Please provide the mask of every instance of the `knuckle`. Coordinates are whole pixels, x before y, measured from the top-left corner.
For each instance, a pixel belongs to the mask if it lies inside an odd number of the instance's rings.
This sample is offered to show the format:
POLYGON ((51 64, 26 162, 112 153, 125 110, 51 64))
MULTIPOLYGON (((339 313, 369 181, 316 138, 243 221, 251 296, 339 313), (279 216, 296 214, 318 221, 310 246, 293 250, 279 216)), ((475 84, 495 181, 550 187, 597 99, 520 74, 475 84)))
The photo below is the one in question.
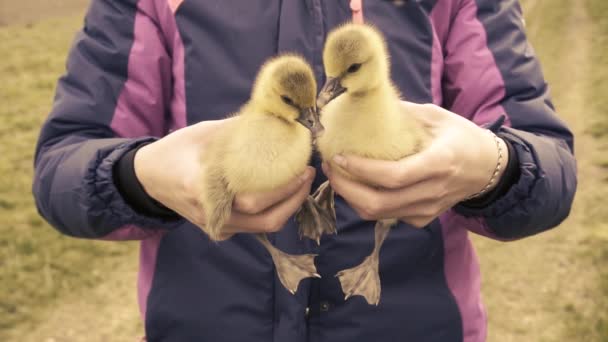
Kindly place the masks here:
POLYGON ((433 204, 431 205, 425 206, 420 212, 420 214, 425 215, 423 216, 431 217, 437 214, 439 210, 439 205, 437 204, 433 204))
POLYGON ((376 216, 377 216, 381 209, 381 206, 378 201, 374 201, 370 203, 369 203, 364 210, 365 211, 370 215, 375 217, 376 216))
POLYGON ((388 188, 393 189, 400 188, 403 186, 404 182, 404 173, 400 167, 397 171, 385 180, 385 182, 388 188))
POLYGON ((192 182, 190 178, 186 177, 184 177, 177 184, 179 188, 178 190, 181 192, 183 192, 187 193, 189 191, 187 190, 192 188, 191 186, 192 182))
POLYGON ((427 219, 425 218, 414 218, 416 219, 412 219, 409 223, 416 228, 421 228, 425 227, 427 223, 427 219))
POLYGON ((190 176, 186 176, 181 179, 178 183, 178 187, 180 187, 178 190, 183 193, 189 194, 192 193, 198 193, 197 189, 198 190, 201 188, 202 184, 201 180, 202 179, 197 176, 191 175, 190 176))
POLYGON ((220 233, 217 237, 217 241, 225 241, 230 239, 234 234, 232 233, 220 233))
POLYGON ((364 206, 357 210, 357 211, 362 219, 367 220, 373 220, 377 218, 381 212, 382 208, 382 206, 379 201, 370 201, 364 206))
POLYGON ((280 218, 276 217, 272 217, 267 220, 267 222, 265 226, 265 231, 268 232, 277 232, 282 229, 283 224, 282 220, 280 218))
POLYGON ((208 235, 209 237, 210 233, 206 226, 204 222, 196 221, 193 220, 192 223, 196 225, 199 228, 207 235, 208 235))
POLYGON ((199 193, 195 191, 185 191, 187 192, 182 192, 185 203, 192 208, 201 209, 203 208, 203 196, 199 193))
POLYGON ((411 218, 412 217, 408 217, 406 218, 401 218, 401 220, 407 224, 415 227, 415 223, 414 225, 415 219, 411 218))
POLYGON ((455 167, 456 156, 454 151, 448 148, 444 148, 438 154, 440 165, 445 165, 442 169, 443 172, 447 172, 451 170, 455 167))
POLYGON ((192 214, 193 220, 195 222, 192 222, 198 226, 205 226, 206 224, 206 219, 204 214, 201 210, 201 212, 196 212, 192 214))
MULTIPOLYGON (((442 168, 441 172, 441 176, 452 179, 458 172, 458 168, 454 163, 450 162, 449 162, 442 168)), ((450 158, 452 157, 448 157, 446 158, 450 158)))
POLYGON ((444 159, 449 167, 446 168, 449 170, 456 170, 457 164, 458 159, 455 151, 450 149, 446 149, 444 152, 444 159))
POLYGON ((356 210, 361 219, 368 221, 374 220, 373 215, 372 215, 368 212, 362 209, 358 210, 356 210))
POLYGON ((256 200, 249 196, 245 196, 245 197, 240 198, 236 201, 236 205, 239 211, 240 211, 247 214, 253 215, 257 214, 261 212, 263 208, 261 208, 261 207, 256 200))
POLYGON ((412 225, 416 228, 423 228, 425 225, 422 220, 414 220, 412 223, 412 225))
MULTIPOLYGON (((441 183, 437 186, 439 187, 438 192, 439 199, 444 199, 449 193, 449 183, 445 182, 439 182, 441 183)), ((439 201, 435 204, 438 206, 440 205, 439 201)))
POLYGON ((282 226, 280 224, 274 223, 272 225, 268 226, 267 231, 273 233, 275 233, 281 230, 282 226))
POLYGON ((421 105, 423 109, 424 110, 429 112, 434 111, 438 108, 437 107, 435 104, 431 103, 426 103, 421 105))
MULTIPOLYGON (((437 181, 439 182, 436 182, 431 191, 431 199, 435 201, 436 202, 438 202, 446 197, 448 193, 448 186, 447 182, 441 181, 437 181)), ((437 204, 435 203, 432 205, 428 207, 433 207, 437 204)))
POLYGON ((208 229, 208 227, 204 226, 203 230, 207 235, 211 241, 217 241, 219 240, 219 236, 218 232, 211 230, 208 229))

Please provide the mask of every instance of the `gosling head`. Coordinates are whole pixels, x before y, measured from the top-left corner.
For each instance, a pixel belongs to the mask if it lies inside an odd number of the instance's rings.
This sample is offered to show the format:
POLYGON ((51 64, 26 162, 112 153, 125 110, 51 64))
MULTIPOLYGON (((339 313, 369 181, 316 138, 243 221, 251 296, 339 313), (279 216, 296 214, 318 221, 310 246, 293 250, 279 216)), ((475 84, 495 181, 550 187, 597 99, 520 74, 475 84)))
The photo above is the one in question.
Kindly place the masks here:
POLYGON ((311 67, 302 57, 295 55, 282 55, 268 61, 262 68, 254 87, 252 99, 261 112, 275 116, 290 124, 301 124, 310 130, 314 137, 319 136, 323 131, 316 106, 316 81, 311 67))
POLYGON ((375 27, 365 24, 356 24, 351 23, 341 26, 329 33, 323 52, 323 59, 327 81, 322 89, 316 104, 320 108, 343 93, 349 93, 353 95, 362 95, 369 91, 390 80, 389 72, 390 66, 388 50, 382 34, 375 27))

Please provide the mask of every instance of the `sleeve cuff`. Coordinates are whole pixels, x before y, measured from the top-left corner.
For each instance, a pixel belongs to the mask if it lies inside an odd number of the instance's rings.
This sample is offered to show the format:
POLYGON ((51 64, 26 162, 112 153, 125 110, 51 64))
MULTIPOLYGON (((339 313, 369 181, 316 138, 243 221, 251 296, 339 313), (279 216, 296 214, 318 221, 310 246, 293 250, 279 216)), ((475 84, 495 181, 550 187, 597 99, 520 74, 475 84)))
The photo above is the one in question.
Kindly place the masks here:
POLYGON ((156 200, 147 194, 144 188, 137 178, 134 167, 134 157, 139 149, 151 143, 152 142, 145 142, 129 151, 120 158, 113 167, 113 174, 115 186, 126 202, 133 210, 142 215, 163 219, 178 219, 179 215, 156 200))
POLYGON ((518 159, 516 165, 518 169, 517 176, 517 181, 510 186, 502 196, 498 196, 494 201, 485 206, 478 207, 474 206, 468 206, 464 203, 460 203, 454 208, 456 212, 466 217, 477 216, 491 219, 501 217, 515 207, 522 204, 522 201, 529 197, 537 179, 538 173, 537 165, 528 147, 520 138, 515 135, 510 133, 507 128, 501 128, 501 131, 496 133, 511 147, 510 153, 513 152, 514 159, 518 159))
POLYGON ((519 157, 520 179, 506 194, 491 205, 482 209, 472 209, 459 205, 454 208, 455 212, 465 217, 476 217, 483 218, 491 231, 501 238, 514 239, 533 235, 556 226, 566 218, 570 211, 577 184, 575 160, 566 142, 544 136, 507 127, 502 127, 501 136, 506 140, 510 141, 519 157))
POLYGON ((142 145, 155 141, 155 138, 141 138, 128 140, 116 147, 113 151, 97 160, 91 167, 89 172, 93 177, 88 179, 91 195, 96 197, 95 201, 96 205, 91 208, 91 216, 96 217, 106 217, 105 225, 110 229, 114 229, 126 225, 131 224, 150 229, 171 229, 180 225, 184 220, 180 217, 158 217, 145 215, 133 208, 117 187, 115 180, 114 167, 126 154, 142 145), (104 214, 109 211, 109 218, 104 214))

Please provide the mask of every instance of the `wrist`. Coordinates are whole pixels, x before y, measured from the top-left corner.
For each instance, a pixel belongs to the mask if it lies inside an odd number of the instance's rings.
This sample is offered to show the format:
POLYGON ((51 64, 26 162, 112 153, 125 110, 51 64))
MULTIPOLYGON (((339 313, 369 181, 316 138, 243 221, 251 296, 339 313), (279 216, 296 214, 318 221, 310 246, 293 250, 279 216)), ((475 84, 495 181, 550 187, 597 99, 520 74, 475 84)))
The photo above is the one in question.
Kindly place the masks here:
POLYGON ((135 177, 145 192, 151 197, 153 197, 151 194, 151 188, 150 184, 152 183, 149 179, 147 171, 148 157, 147 153, 150 149, 150 145, 146 145, 139 148, 135 151, 133 156, 132 163, 133 170, 135 177))
POLYGON ((494 188, 482 196, 466 201, 460 203, 462 207, 473 209, 481 209, 489 206, 500 199, 508 193, 512 186, 518 182, 520 177, 520 165, 518 156, 509 140, 503 139, 503 141, 507 147, 508 154, 509 154, 507 163, 504 168, 504 172, 494 188))
POLYGON ((493 156, 488 159, 487 166, 483 175, 480 179, 480 185, 479 190, 465 198, 465 201, 479 198, 495 189, 504 175, 509 159, 509 149, 504 140, 489 130, 484 130, 489 139, 485 139, 488 151, 492 151, 487 154, 493 156))
POLYGON ((137 164, 140 168, 139 176, 136 171, 136 160, 141 151, 147 148, 150 144, 144 144, 128 152, 116 163, 114 171, 115 184, 127 204, 137 212, 142 215, 167 219, 173 219, 178 217, 176 213, 166 207, 152 197, 146 189, 142 180, 147 178, 141 176, 144 174, 141 162, 137 164))
POLYGON ((495 176, 494 180, 486 192, 487 193, 495 189, 503 177, 510 158, 509 150, 505 141, 501 137, 496 136, 495 140, 496 144, 497 160, 498 158, 498 152, 502 155, 499 168, 495 176))

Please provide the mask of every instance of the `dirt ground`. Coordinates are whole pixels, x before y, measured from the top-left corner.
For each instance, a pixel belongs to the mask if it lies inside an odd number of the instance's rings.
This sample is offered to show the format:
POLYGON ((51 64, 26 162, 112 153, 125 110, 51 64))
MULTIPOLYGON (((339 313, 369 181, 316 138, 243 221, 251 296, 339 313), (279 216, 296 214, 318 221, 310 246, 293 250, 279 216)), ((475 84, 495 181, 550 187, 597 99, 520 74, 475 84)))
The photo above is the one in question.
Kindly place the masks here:
POLYGON ((588 328, 593 326, 596 318, 594 308, 600 294, 597 289, 599 281, 597 266, 590 264, 587 255, 596 230, 607 228, 604 223, 593 222, 589 216, 599 204, 598 199, 606 195, 605 172, 594 164, 600 151, 600 143, 585 133, 592 121, 584 117, 592 114, 587 101, 590 95, 586 93, 593 66, 590 62, 591 42, 591 26, 587 9, 580 2, 566 2, 563 9, 564 19, 559 24, 566 35, 553 40, 559 42, 557 48, 542 41, 548 31, 554 29, 545 25, 547 9, 553 1, 534 0, 523 3, 527 14, 528 34, 538 47, 549 83, 560 115, 574 132, 579 174, 579 186, 574 206, 570 216, 560 227, 546 233, 520 241, 505 244, 478 237, 474 239, 480 256, 483 278, 483 293, 490 317, 489 341, 608 341, 608 336, 602 336, 588 328), (559 54, 552 54, 554 47, 559 54))
POLYGON ((86 0, 48 0, 44 1, 34 0, 21 0, 17 1, 7 0, 0 0, 0 26, 20 24, 26 24, 54 17, 60 17, 82 12, 89 2, 86 0))
MULTIPOLYGON (((593 71, 589 61, 591 28, 587 10, 576 1, 543 0, 523 1, 526 12, 527 30, 540 56, 561 116, 575 132, 580 184, 575 204, 569 219, 555 230, 517 242, 501 243, 478 237, 473 238, 479 254, 483 277, 483 293, 490 320, 488 341, 508 342, 513 341, 608 341, 608 337, 599 335, 585 328, 594 324, 599 279, 596 265, 590 264, 589 251, 596 230, 606 223, 589 222, 589 213, 593 213, 598 200, 606 194, 606 185, 601 180, 605 171, 597 167, 594 161, 601 149, 598 142, 585 133, 591 122, 582 115, 592 115, 586 101, 588 76, 593 71), (552 35, 548 21, 556 18, 545 14, 554 5, 560 6, 559 28, 565 35, 552 35)), ((24 322, 13 329, 8 337, 10 341, 78 342, 83 341, 137 341, 143 334, 143 328, 139 319, 135 289, 138 248, 134 243, 132 249, 124 255, 123 261, 96 272, 103 272, 102 280, 92 285, 76 289, 67 295, 58 298, 41 310, 38 323, 24 322)), ((23 7, 8 6, 9 0, 0 0, 0 25, 26 23, 50 16, 61 16, 67 13, 79 13, 87 1, 77 0, 47 1, 22 0, 23 7)))

